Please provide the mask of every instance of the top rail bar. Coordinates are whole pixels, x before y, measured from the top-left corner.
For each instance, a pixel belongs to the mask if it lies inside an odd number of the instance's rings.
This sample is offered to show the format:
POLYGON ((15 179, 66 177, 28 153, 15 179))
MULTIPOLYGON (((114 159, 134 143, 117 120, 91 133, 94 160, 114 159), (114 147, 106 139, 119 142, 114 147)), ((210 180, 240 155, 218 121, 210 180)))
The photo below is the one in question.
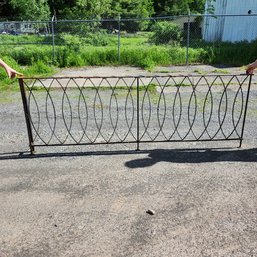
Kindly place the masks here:
MULTIPOLYGON (((114 78, 118 79, 127 78, 154 78, 152 77, 160 78, 175 77, 173 78, 184 77, 198 77, 196 78, 205 77, 216 77, 220 76, 223 77, 227 77, 238 76, 236 77, 243 76, 250 76, 250 75, 246 74, 247 73, 244 73, 240 74, 219 74, 221 75, 215 74, 208 74, 204 75, 192 74, 179 74, 173 75, 166 74, 168 75, 137 75, 117 76, 61 76, 41 77, 25 77, 27 76, 20 77, 25 80, 28 79, 35 79, 39 80, 54 79, 76 79, 74 78, 88 79, 92 78, 99 79, 103 79, 114 78)), ((254 76, 252 73, 251 75, 252 76, 254 76)))

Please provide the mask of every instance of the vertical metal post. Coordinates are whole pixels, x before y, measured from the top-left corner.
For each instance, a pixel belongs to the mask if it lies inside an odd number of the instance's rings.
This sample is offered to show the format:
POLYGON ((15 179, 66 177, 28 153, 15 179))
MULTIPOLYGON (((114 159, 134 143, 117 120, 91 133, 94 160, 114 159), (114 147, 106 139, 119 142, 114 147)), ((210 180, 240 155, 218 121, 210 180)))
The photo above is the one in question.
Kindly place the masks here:
POLYGON ((51 22, 52 37, 52 52, 53 64, 55 61, 55 35, 54 26, 54 22, 55 16, 53 16, 51 22))
POLYGON ((190 38, 190 19, 191 21, 190 16, 190 10, 188 10, 188 19, 187 34, 187 40, 186 55, 186 65, 190 64, 189 63, 189 54, 190 38))
POLYGON ((141 150, 139 149, 140 133, 139 134, 140 126, 139 122, 140 120, 140 111, 139 96, 139 77, 137 77, 137 132, 136 130, 137 134, 137 146, 136 151, 137 151, 141 150))
POLYGON ((29 144, 31 154, 34 154, 35 148, 34 150, 33 139, 32 129, 31 125, 30 114, 27 101, 26 94, 23 81, 23 78, 19 78, 19 83, 20 89, 23 105, 24 112, 25 116, 25 118, 27 129, 28 134, 29 144))
POLYGON ((119 14, 118 21, 118 63, 120 63, 120 39, 121 33, 120 35, 121 23, 120 25, 121 21, 120 22, 121 19, 119 14))
POLYGON ((245 108, 244 112, 243 121, 241 133, 239 148, 242 146, 243 137, 245 124, 247 112, 248 105, 249 99, 250 90, 252 77, 254 75, 250 74, 249 76, 250 76, 249 80, 247 93, 246 100, 245 108))

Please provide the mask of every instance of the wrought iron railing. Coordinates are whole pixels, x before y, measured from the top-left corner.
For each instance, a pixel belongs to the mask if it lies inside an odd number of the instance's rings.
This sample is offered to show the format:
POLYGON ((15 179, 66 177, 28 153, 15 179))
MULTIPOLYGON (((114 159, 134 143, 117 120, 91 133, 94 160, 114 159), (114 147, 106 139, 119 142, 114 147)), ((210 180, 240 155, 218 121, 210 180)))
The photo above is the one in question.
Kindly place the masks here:
POLYGON ((205 141, 238 140, 242 143, 251 80, 251 76, 245 75, 208 75, 204 76, 138 76, 116 77, 78 77, 68 78, 64 77, 42 78, 20 78, 19 82, 22 96, 31 152, 38 146, 84 145, 95 144, 135 143, 138 150, 140 143, 155 142, 205 141))

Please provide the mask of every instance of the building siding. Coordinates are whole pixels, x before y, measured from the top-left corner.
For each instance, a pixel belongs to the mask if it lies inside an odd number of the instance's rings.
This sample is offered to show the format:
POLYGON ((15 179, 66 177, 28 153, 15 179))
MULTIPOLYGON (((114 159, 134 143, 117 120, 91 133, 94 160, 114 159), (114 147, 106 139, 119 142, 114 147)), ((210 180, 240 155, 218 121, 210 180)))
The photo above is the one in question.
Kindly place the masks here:
MULTIPOLYGON (((245 1, 239 0, 216 0, 216 2, 212 2, 215 9, 215 13, 210 17, 205 17, 204 21, 203 34, 203 39, 210 42, 215 41, 225 41, 230 42, 247 41, 251 41, 257 39, 257 16, 250 16, 257 13, 257 0, 249 0, 245 1), (214 16, 217 15, 236 15, 234 16, 214 16), (245 15, 243 16, 237 16, 239 15, 245 15)), ((206 4, 206 9, 207 11, 208 4, 206 4)))

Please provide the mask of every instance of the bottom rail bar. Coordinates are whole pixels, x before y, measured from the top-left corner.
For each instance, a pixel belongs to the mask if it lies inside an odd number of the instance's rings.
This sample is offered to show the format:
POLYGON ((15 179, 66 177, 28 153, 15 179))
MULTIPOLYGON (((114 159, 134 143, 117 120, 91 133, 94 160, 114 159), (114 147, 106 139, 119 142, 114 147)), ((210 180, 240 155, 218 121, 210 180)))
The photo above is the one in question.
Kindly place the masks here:
POLYGON ((20 78, 19 80, 31 152, 34 152, 34 146, 60 146, 104 144, 135 143, 139 151, 139 143, 160 142, 185 142, 238 140, 241 147, 246 118, 251 82, 251 75, 170 76, 147 76, 109 77, 37 78, 20 78))

